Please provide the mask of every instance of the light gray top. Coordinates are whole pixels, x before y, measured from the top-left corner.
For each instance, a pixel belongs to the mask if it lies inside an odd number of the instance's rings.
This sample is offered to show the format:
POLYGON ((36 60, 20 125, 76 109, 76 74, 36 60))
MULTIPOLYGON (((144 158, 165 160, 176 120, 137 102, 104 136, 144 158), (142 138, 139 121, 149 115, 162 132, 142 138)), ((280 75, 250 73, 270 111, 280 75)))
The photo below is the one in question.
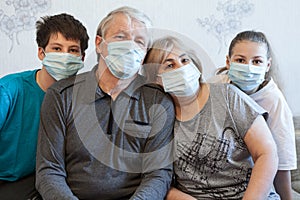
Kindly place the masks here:
POLYGON ((247 187, 253 166, 253 162, 250 154, 244 142, 243 138, 257 116, 262 114, 267 115, 264 110, 260 107, 250 98, 234 86, 227 84, 210 84, 210 95, 208 100, 203 108, 193 119, 184 122, 176 121, 174 133, 177 147, 176 154, 176 161, 174 166, 177 182, 177 187, 183 191, 190 194, 198 199, 241 199, 247 187))

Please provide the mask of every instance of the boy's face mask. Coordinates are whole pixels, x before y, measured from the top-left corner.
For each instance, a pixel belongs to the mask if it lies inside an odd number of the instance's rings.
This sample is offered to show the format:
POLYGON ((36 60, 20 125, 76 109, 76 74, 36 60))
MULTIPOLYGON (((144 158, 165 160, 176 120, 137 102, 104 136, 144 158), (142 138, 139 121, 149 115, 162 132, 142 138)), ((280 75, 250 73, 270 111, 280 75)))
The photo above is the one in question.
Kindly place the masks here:
POLYGON ((72 54, 68 53, 49 52, 47 53, 44 52, 45 56, 42 62, 43 65, 49 74, 57 81, 75 75, 80 69, 84 67, 84 65, 81 56, 76 56, 72 54))
POLYGON ((267 68, 268 67, 262 66, 257 66, 249 64, 243 64, 239 63, 231 62, 230 67, 228 74, 230 80, 237 86, 242 90, 245 92, 248 92, 253 90, 259 86, 264 80, 265 75, 267 68))

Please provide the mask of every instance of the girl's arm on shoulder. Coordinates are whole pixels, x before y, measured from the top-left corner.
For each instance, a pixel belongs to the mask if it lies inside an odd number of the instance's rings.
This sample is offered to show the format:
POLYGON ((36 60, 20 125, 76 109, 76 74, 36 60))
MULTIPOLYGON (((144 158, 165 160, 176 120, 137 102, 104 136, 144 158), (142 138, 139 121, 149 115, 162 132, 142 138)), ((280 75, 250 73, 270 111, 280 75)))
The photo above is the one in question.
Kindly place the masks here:
POLYGON ((254 165, 248 186, 243 199, 266 199, 269 193, 272 186, 275 175, 277 171, 278 165, 278 159, 276 145, 274 141, 271 133, 263 117, 260 114, 254 121, 250 128, 245 135, 244 140, 253 159, 254 165))

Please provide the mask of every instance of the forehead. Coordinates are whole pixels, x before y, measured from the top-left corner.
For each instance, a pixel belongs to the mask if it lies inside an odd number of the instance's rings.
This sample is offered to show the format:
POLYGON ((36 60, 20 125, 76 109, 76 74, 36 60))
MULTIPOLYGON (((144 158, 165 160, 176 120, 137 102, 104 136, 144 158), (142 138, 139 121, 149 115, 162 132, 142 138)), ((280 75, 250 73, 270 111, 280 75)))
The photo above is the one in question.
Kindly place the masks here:
POLYGON ((80 47, 80 40, 67 39, 59 32, 57 33, 55 33, 51 34, 49 40, 48 45, 54 44, 58 44, 68 46, 76 46, 80 47))
POLYGON ((232 50, 232 53, 233 55, 238 54, 243 54, 251 56, 267 56, 267 48, 266 44, 262 43, 260 43, 249 41, 242 41, 235 44, 232 50))
POLYGON ((122 13, 118 13, 114 15, 114 16, 108 24, 106 35, 112 34, 120 32, 130 32, 136 35, 138 35, 146 37, 147 35, 147 29, 144 23, 141 22, 122 13))
POLYGON ((174 58, 173 59, 180 57, 183 57, 181 56, 186 55, 186 52, 176 47, 174 48, 170 51, 166 51, 166 56, 167 54, 166 59, 174 58))

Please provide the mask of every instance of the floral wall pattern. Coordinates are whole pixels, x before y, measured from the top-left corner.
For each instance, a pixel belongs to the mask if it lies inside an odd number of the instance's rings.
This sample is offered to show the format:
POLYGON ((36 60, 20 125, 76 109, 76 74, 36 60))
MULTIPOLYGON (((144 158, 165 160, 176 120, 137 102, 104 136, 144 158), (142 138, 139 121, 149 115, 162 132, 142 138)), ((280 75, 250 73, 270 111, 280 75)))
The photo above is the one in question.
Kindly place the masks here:
POLYGON ((226 46, 227 36, 228 38, 229 33, 234 33, 241 29, 242 25, 242 19, 251 15, 254 11, 254 4, 247 0, 238 0, 240 1, 229 0, 225 2, 220 0, 217 5, 216 10, 222 14, 223 18, 217 19, 213 14, 203 19, 197 17, 197 22, 201 27, 205 28, 206 31, 217 39, 219 43, 219 48, 218 52, 220 53, 222 47, 226 46))
POLYGON ((7 7, 13 7, 14 11, 13 15, 8 15, 4 9, 0 9, 0 31, 4 32, 11 42, 11 45, 8 52, 11 52, 15 45, 19 44, 18 35, 21 31, 31 30, 35 28, 35 23, 38 17, 36 15, 40 12, 44 12, 48 10, 51 6, 51 1, 43 0, 6 0, 5 3, 7 7))

